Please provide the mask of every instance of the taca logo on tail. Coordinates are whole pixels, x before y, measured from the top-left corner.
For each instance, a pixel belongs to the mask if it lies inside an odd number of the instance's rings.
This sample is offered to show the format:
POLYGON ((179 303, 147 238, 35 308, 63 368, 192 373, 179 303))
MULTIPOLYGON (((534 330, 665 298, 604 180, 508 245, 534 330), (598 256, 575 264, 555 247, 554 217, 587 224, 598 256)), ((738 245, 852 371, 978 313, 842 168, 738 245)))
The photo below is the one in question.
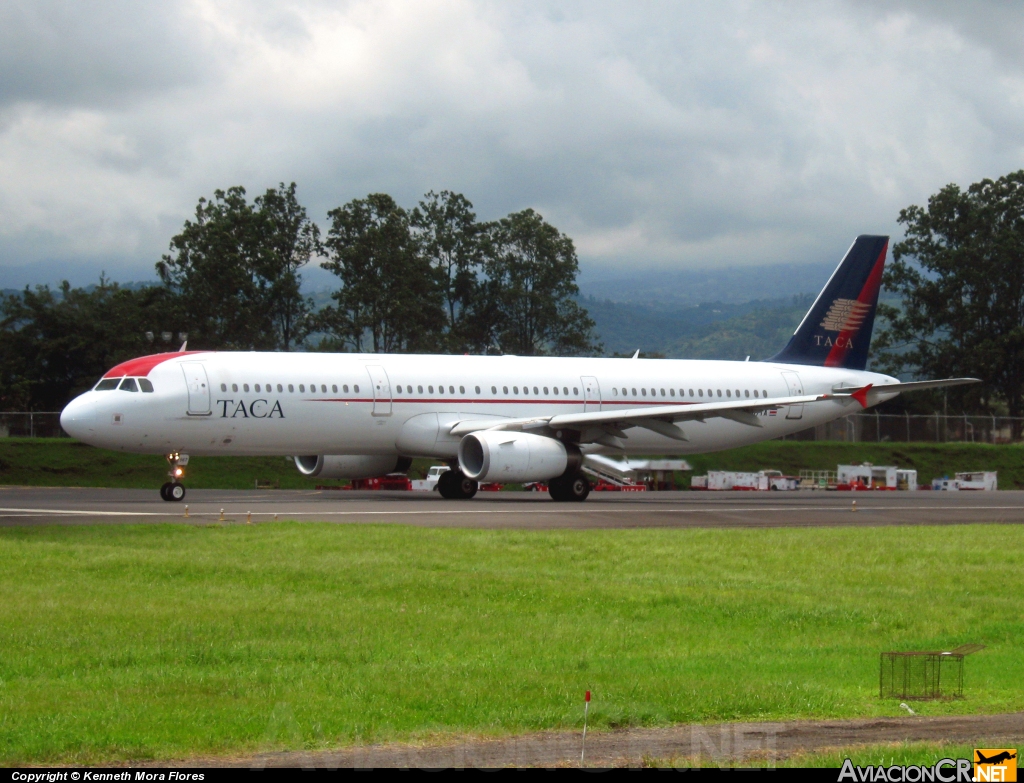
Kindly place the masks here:
POLYGON ((768 360, 774 362, 865 370, 889 238, 885 236, 862 235, 856 239, 783 350, 768 360))

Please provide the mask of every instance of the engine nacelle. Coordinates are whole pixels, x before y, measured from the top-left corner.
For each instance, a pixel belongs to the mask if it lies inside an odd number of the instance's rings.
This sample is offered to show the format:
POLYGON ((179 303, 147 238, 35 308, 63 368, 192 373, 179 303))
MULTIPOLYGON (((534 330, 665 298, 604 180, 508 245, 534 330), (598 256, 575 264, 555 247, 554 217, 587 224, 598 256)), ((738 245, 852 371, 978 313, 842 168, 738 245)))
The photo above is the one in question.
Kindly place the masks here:
POLYGON ((460 469, 469 478, 477 481, 502 483, 513 482, 544 481, 579 469, 583 458, 574 446, 568 446, 554 439, 530 433, 498 431, 481 431, 466 435, 460 442, 458 456, 460 469))
POLYGON ((412 461, 408 457, 352 455, 314 455, 294 457, 295 464, 302 475, 327 479, 349 479, 372 478, 395 472, 404 472, 408 470, 412 461))

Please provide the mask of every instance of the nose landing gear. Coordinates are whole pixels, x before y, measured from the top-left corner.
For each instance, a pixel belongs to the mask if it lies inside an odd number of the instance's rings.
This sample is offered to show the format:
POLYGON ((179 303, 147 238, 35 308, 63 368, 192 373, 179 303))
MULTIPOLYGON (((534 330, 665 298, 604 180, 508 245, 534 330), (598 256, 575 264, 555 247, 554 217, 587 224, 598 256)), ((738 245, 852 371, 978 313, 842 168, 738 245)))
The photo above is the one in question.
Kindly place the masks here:
POLYGON ((167 474, 172 480, 163 484, 160 489, 160 496, 165 501, 180 501, 185 497, 186 491, 180 480, 184 477, 184 468, 188 463, 188 454, 171 453, 166 456, 171 468, 167 474))

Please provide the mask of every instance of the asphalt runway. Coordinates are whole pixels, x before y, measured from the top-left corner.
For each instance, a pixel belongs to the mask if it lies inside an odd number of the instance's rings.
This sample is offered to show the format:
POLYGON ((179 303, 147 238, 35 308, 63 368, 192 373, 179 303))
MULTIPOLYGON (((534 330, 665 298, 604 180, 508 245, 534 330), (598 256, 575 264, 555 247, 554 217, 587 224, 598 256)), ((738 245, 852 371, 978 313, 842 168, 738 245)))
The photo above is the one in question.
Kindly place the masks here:
POLYGON ((649 528, 852 526, 969 524, 989 523, 1024 524, 1024 491, 974 492, 813 492, 698 492, 594 493, 583 504, 555 503, 545 493, 483 492, 468 501, 446 501, 435 493, 367 491, 272 490, 190 490, 184 502, 162 502, 156 490, 24 487, 0 487, 0 526, 32 526, 52 524, 145 523, 169 522, 203 524, 222 521, 245 524, 278 520, 327 521, 341 523, 392 523, 436 527, 540 529, 565 528, 649 528))

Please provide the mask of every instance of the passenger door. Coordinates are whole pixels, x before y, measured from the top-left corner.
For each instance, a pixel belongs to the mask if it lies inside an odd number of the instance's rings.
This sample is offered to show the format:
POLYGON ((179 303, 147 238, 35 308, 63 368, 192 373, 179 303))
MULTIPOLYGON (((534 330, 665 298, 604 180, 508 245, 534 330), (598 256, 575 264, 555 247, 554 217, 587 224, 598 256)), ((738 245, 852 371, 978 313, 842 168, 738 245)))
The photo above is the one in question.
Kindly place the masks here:
POLYGON ((599 385, 596 377, 582 376, 581 381, 584 393, 584 412, 596 412, 601 410, 601 397, 599 385))
MULTIPOLYGON (((781 374, 786 382, 789 394, 789 396, 798 396, 803 395, 803 387, 798 373, 791 371, 783 371, 781 374)), ((786 419, 802 419, 803 404, 787 406, 786 419)))
POLYGON ((374 401, 372 416, 390 416, 392 412, 392 397, 389 379, 383 366, 371 366, 366 367, 370 378, 374 401))
POLYGON ((207 416, 212 414, 211 407, 211 398, 208 380, 204 365, 198 362, 185 362, 181 364, 188 390, 188 415, 197 416, 207 416))

